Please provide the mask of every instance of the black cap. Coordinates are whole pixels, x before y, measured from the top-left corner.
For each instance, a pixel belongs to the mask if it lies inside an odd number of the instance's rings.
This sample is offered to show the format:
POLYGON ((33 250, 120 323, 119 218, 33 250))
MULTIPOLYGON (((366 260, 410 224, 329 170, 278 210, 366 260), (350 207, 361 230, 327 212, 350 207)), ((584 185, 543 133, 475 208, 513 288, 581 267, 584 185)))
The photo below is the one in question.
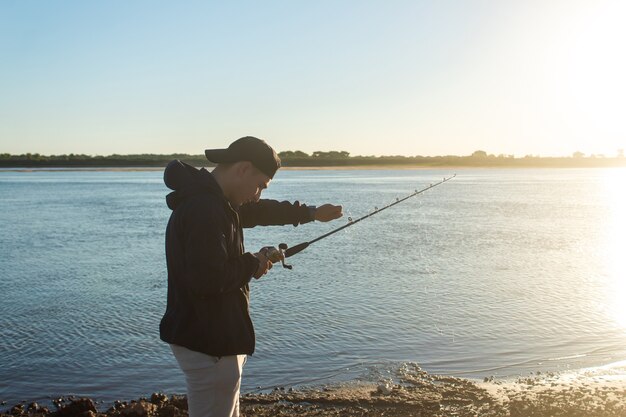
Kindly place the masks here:
POLYGON ((255 137, 247 136, 239 139, 230 144, 228 148, 224 149, 211 149, 205 150, 205 155, 209 161, 217 163, 232 163, 242 161, 249 161, 258 169, 272 179, 281 164, 280 159, 274 150, 264 141, 255 137))

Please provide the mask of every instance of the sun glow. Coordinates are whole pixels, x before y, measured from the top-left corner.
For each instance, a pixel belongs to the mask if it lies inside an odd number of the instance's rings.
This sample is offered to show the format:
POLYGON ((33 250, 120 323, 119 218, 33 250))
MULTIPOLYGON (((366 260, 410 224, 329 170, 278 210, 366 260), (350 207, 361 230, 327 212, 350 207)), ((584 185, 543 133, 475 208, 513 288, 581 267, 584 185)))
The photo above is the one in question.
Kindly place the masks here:
POLYGON ((623 116, 626 111, 626 76, 626 54, 620 53, 626 34, 626 27, 623 22, 626 11, 626 1, 602 0, 595 2, 578 2, 566 13, 555 3, 550 3, 555 8, 552 15, 548 14, 542 24, 541 39, 534 39, 533 45, 538 47, 537 58, 542 63, 532 68, 537 72, 534 77, 543 90, 542 98, 539 104, 545 125, 550 128, 550 141, 565 144, 573 151, 577 148, 599 155, 615 156, 619 149, 624 149, 624 136, 626 129, 623 116), (539 47, 545 38, 544 48, 539 47), (558 14, 558 19, 553 17, 558 14))

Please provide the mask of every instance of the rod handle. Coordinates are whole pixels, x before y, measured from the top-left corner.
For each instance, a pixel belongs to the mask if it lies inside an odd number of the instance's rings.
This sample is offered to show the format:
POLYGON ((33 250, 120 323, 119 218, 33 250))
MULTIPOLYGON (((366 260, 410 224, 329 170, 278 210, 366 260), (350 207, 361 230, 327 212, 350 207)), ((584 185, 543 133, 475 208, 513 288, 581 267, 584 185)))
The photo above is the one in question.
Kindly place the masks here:
POLYGON ((286 249, 284 253, 286 258, 294 255, 300 252, 308 247, 310 243, 308 242, 304 242, 286 249))

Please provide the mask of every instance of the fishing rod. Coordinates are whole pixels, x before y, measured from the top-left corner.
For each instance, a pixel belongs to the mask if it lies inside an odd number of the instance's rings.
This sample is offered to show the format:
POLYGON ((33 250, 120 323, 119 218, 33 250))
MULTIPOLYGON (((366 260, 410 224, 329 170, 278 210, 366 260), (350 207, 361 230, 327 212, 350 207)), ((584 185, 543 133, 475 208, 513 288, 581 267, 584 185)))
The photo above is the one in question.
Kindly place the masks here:
POLYGON ((454 174, 449 177, 445 177, 440 181, 430 185, 403 198, 398 198, 393 202, 381 208, 375 207, 375 211, 354 220, 352 220, 349 216, 347 224, 332 230, 312 240, 298 244, 292 247, 288 247, 288 245, 284 243, 279 244, 278 249, 274 248, 268 248, 267 257, 274 263, 280 260, 284 268, 290 269, 294 266, 285 263, 284 259, 292 256, 304 250, 312 244, 332 235, 363 220, 368 218, 385 210, 410 198, 420 194, 448 181, 457 176, 454 174))

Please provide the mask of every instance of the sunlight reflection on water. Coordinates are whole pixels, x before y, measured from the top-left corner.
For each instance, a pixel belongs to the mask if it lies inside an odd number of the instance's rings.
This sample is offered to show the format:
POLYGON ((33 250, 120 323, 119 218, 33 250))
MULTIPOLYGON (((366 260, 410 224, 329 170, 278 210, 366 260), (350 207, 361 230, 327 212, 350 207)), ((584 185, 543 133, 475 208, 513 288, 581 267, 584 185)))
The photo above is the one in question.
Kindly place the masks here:
MULTIPOLYGON (((560 370, 605 364, 626 359, 626 291, 623 249, 626 244, 624 189, 626 170, 581 169, 463 170, 455 180, 320 242, 291 260, 294 270, 273 269, 271 276, 252 283, 251 310, 257 331, 257 350, 247 363, 242 388, 245 393, 259 386, 352 379, 399 362, 416 361, 429 372, 462 376, 509 376, 530 371, 560 370)), ((167 345, 158 339, 158 324, 163 312, 167 287, 163 242, 168 215, 161 172, 9 172, 0 174, 0 221, 0 274, 4 298, 0 306, 0 401, 73 393, 106 399, 133 398, 151 391, 182 392, 185 383, 167 345)), ((452 173, 446 170, 332 172, 283 171, 263 197, 318 203, 331 202, 343 204, 347 216, 335 223, 246 229, 248 250, 282 242, 292 245, 307 241, 392 201, 452 173)))
POLYGON ((606 199, 609 213, 606 222, 606 237, 605 248, 607 259, 606 264, 609 268, 608 272, 610 281, 607 287, 611 307, 610 312, 614 320, 626 331, 626 262, 625 258, 626 238, 626 169, 620 168, 606 171, 604 181, 605 190, 604 195, 606 199))

